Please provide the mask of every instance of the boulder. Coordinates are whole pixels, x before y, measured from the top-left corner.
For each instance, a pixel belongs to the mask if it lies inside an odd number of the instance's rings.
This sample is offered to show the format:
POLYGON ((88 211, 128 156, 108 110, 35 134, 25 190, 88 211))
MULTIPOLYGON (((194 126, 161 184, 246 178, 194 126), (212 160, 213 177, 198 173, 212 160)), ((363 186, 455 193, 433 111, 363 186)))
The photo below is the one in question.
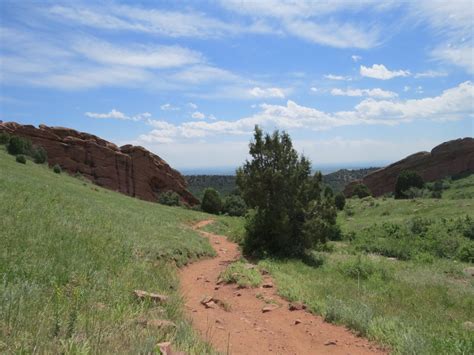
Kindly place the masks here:
POLYGON ((169 166, 163 159, 140 146, 127 145, 119 147, 112 143, 93 135, 62 127, 49 127, 45 125, 41 125, 37 128, 31 125, 23 125, 13 122, 0 123, 0 131, 30 139, 34 145, 41 146, 45 149, 48 155, 48 163, 51 167, 57 164, 65 171, 71 174, 79 173, 86 178, 99 186, 148 201, 156 202, 160 194, 169 191, 174 191, 179 195, 183 203, 190 205, 198 204, 199 200, 188 191, 186 181, 180 173, 169 166))
POLYGON ((474 138, 469 137, 450 141, 441 144, 432 149, 431 152, 422 152, 416 153, 407 157, 384 168, 378 170, 367 175, 360 180, 354 181, 350 183, 345 187, 344 192, 345 196, 352 196, 354 188, 357 184, 364 183, 375 197, 394 192, 397 179, 399 174, 404 170, 409 170, 417 172, 423 179, 424 181, 429 182, 456 175, 474 173, 474 138))

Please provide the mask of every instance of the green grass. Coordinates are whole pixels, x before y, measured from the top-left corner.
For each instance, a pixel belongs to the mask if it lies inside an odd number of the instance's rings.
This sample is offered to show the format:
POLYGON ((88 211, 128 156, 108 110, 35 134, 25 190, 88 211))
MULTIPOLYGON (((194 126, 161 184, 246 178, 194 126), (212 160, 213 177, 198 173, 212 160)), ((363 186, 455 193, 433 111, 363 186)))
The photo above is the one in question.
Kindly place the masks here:
POLYGON ((252 265, 247 263, 243 261, 239 261, 228 265, 226 269, 220 274, 219 278, 223 280, 226 283, 234 283, 243 288, 258 287, 260 286, 263 280, 261 275, 257 268, 252 265))
MULTIPOLYGON (((328 321, 345 325, 360 334, 390 348, 393 353, 408 354, 474 354, 474 332, 464 328, 463 323, 474 320, 474 279, 462 271, 474 265, 447 258, 440 258, 426 252, 420 252, 408 260, 394 260, 378 255, 365 253, 356 248, 355 241, 345 240, 329 243, 326 252, 314 252, 317 268, 299 260, 263 259, 258 265, 269 271, 274 278, 279 293, 288 300, 305 302, 312 312, 322 315, 328 321)), ((436 228, 451 240, 463 239, 467 244, 469 239, 456 235, 449 229, 444 230, 439 221, 447 220, 446 224, 450 229, 454 220, 463 216, 474 217, 474 199, 459 199, 474 187, 474 177, 470 177, 452 182, 450 188, 444 192, 442 199, 395 200, 386 198, 349 199, 348 204, 354 213, 349 217, 345 211, 339 213, 338 220, 345 235, 351 232, 359 233, 366 228, 387 223, 407 225, 416 217, 434 221, 433 228, 426 233, 435 240, 436 228)), ((233 240, 242 240, 244 219, 235 219, 231 221, 219 220, 210 228, 223 234, 227 231, 233 232, 233 240)), ((365 243, 371 245, 369 235, 365 243)), ((403 242, 411 243, 408 237, 403 242)), ((378 236, 374 234, 374 243, 378 236)))
POLYGON ((65 174, 55 174, 44 165, 36 165, 29 160, 26 165, 19 164, 0 147, 0 330, 0 353, 148 353, 156 350, 156 344, 162 341, 172 341, 175 347, 193 354, 211 353, 210 347, 198 339, 183 316, 183 303, 179 291, 176 267, 199 257, 212 255, 213 251, 208 243, 188 226, 193 222, 207 218, 207 215, 179 208, 167 207, 131 198, 96 186, 65 174), (134 288, 169 295, 169 302, 161 306, 136 301, 132 296, 134 288), (139 318, 172 320, 178 326, 174 329, 145 328, 136 322, 139 318))
POLYGON ((243 224, 244 218, 240 217, 220 216, 215 218, 215 222, 204 227, 203 230, 209 232, 229 237, 229 239, 237 243, 241 244, 243 241, 243 236, 245 232, 244 223, 243 224))

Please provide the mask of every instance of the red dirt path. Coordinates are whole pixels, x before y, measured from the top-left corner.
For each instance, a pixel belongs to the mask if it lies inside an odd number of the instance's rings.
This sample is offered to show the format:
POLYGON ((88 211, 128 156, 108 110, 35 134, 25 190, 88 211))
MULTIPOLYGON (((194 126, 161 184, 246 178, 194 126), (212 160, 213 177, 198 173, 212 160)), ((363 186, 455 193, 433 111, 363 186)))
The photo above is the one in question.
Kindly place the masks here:
MULTIPOLYGON (((276 287, 269 288, 240 289, 235 285, 217 285, 218 276, 229 263, 239 258, 241 254, 237 245, 227 240, 226 237, 200 231, 202 236, 208 238, 218 255, 214 258, 198 261, 185 267, 180 271, 181 289, 186 302, 186 312, 201 337, 211 343, 214 349, 225 354, 360 354, 385 354, 386 352, 364 338, 358 337, 345 328, 327 323, 321 318, 303 310, 289 311, 287 302, 276 294, 276 287), (206 308, 200 301, 206 296, 211 296, 226 303, 231 308, 226 311, 218 305, 212 308, 206 308), (263 295, 265 299, 271 299, 281 306, 277 309, 263 314, 262 308, 268 304, 256 297, 257 293, 263 295), (300 324, 294 324, 297 319, 300 324)), ((196 224, 193 228, 198 229, 214 221, 205 220, 196 224)), ((266 274, 265 281, 274 283, 270 276, 266 274)))

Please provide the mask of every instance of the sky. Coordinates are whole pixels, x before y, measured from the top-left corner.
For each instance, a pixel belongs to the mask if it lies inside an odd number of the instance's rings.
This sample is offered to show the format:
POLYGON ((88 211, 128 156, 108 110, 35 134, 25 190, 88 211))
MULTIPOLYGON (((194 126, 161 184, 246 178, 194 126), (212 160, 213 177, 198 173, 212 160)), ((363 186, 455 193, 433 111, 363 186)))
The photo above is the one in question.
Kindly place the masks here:
POLYGON ((249 144, 255 124, 267 131, 284 130, 290 134, 298 151, 311 159, 315 167, 384 165, 421 150, 428 150, 445 141, 474 135, 474 2, 461 0, 382 1, 378 0, 340 1, 215 0, 211 1, 0 1, 0 120, 37 125, 64 126, 98 135, 119 145, 130 143, 146 147, 178 169, 207 171, 232 170, 247 158, 249 144))

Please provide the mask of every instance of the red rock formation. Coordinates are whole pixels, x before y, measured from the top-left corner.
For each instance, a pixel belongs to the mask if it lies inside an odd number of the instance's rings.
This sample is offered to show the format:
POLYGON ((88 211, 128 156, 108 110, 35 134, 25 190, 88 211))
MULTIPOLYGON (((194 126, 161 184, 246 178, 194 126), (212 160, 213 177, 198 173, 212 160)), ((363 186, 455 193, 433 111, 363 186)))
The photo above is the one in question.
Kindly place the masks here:
POLYGON ((180 195, 182 201, 190 205, 194 205, 200 202, 186 189, 187 184, 182 175, 177 171, 171 168, 164 160, 140 146, 125 145, 119 148, 114 144, 96 136, 66 128, 41 125, 37 128, 31 125, 21 125, 14 122, 0 123, 0 132, 5 131, 11 134, 28 138, 36 145, 41 146, 47 151, 49 166, 59 164, 64 170, 72 174, 78 172, 96 184, 121 193, 149 201, 157 201, 157 196, 166 191, 174 191, 180 195))
POLYGON ((387 193, 394 192, 397 178, 401 171, 406 170, 416 171, 426 182, 438 180, 446 177, 464 173, 474 173, 474 138, 465 138, 449 141, 441 144, 433 148, 431 152, 420 152, 409 156, 384 168, 378 170, 365 176, 362 180, 352 182, 345 187, 344 192, 345 196, 351 196, 355 185, 362 183, 368 186, 374 196, 379 196, 387 193))

